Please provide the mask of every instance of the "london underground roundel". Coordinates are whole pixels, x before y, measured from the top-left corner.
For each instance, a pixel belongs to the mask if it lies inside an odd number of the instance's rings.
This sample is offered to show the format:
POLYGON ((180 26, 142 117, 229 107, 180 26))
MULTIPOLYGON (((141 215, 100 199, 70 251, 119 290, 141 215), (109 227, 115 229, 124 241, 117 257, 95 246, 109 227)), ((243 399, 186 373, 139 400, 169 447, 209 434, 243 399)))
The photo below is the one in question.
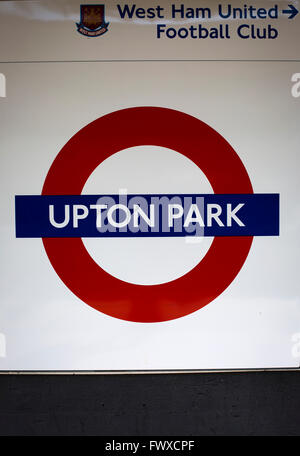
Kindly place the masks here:
MULTIPOLYGON (((43 187, 42 195, 76 195, 81 193, 86 181, 97 166, 109 156, 123 149, 140 145, 156 145, 170 148, 187 156, 205 173, 211 184, 215 193, 252 193, 252 186, 246 171, 239 157, 225 140, 211 128, 202 122, 188 115, 169 109, 146 107, 118 111, 98 119, 81 130, 70 140, 58 155, 50 169, 43 187), (97 147, 101 137, 101 148, 97 147)), ((48 256, 55 270, 67 287, 82 300, 103 313, 122 319, 140 322, 157 322, 181 317, 197 310, 209 303, 227 288, 241 268, 248 254, 253 237, 216 237, 204 259, 191 271, 179 279, 165 284, 148 286, 131 284, 116 279, 98 266, 88 253, 81 238, 44 238, 43 242, 48 256)))
POLYGON ((231 283, 238 274, 248 255, 254 235, 278 235, 278 194, 254 194, 248 174, 238 155, 223 137, 202 121, 179 111, 157 107, 137 107, 117 111, 104 116, 86 126, 73 136, 57 155, 46 177, 41 196, 16 196, 16 221, 17 237, 42 237, 45 250, 54 269, 66 286, 83 302, 103 313, 116 318, 134 322, 159 322, 179 318, 201 309, 220 295, 231 283), (139 146, 153 146, 167 148, 186 157, 199 167, 208 180, 214 193, 210 194, 143 194, 127 195, 125 203, 121 195, 84 195, 83 190, 87 181, 96 168, 115 153, 139 146), (176 279, 153 285, 130 283, 115 277, 96 263, 88 251, 82 239, 86 237, 102 237, 119 238, 119 242, 135 237, 142 237, 146 243, 151 238, 188 237, 209 235, 213 240, 206 254, 196 266, 176 279))

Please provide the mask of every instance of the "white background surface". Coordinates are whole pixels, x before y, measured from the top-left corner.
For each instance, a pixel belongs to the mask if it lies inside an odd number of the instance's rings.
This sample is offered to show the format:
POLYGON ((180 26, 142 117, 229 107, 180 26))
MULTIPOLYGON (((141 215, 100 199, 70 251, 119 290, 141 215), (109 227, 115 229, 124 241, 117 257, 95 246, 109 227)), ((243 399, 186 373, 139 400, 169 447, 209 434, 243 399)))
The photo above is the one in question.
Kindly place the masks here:
MULTIPOLYGON (((0 170, 0 249, 1 253, 0 268, 0 332, 6 338, 6 356, 0 356, 0 370, 68 370, 201 369, 299 367, 299 359, 295 354, 293 337, 300 332, 299 247, 300 210, 299 157, 300 132, 299 125, 300 98, 291 97, 291 75, 300 71, 299 62, 101 62, 84 63, 19 63, 0 64, 0 70, 7 78, 7 97, 0 99, 1 137, 0 170), (18 194, 40 194, 47 171, 62 146, 81 128, 98 117, 118 109, 146 105, 167 107, 188 113, 207 123, 225 137, 243 160, 256 193, 280 193, 281 204, 280 237, 255 238, 247 260, 235 280, 215 301, 193 314, 173 321, 151 324, 131 323, 109 317, 91 308, 74 296, 61 281, 50 264, 40 239, 15 239, 14 196, 18 194)), ((61 57, 63 53, 59 47, 54 48, 57 37, 53 31, 53 42, 43 39, 42 26, 37 35, 41 38, 39 46, 52 55, 61 57)), ((175 161, 168 177, 164 168, 159 179, 167 182, 180 173, 175 161)), ((6 49, 1 60, 19 58, 12 42, 6 49)), ((86 40, 75 33, 69 38, 73 51, 78 40, 86 40)), ((27 51, 26 58, 37 57, 33 48, 27 51)), ((91 185, 95 193, 96 177, 91 185)), ((296 54, 291 32, 291 44, 296 54)))

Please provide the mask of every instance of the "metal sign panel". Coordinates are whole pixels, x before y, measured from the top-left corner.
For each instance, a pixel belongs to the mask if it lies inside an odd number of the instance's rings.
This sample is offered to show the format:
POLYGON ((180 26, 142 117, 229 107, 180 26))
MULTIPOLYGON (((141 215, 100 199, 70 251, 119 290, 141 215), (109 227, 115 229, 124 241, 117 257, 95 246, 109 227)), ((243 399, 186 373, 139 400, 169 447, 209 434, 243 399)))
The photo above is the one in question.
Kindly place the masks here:
POLYGON ((299 368, 300 352, 300 297, 297 267, 299 256, 299 117, 300 101, 299 16, 296 4, 257 1, 241 7, 240 3, 190 2, 90 2, 67 1, 23 2, 0 2, 1 234, 0 370, 72 371, 189 370, 271 368, 299 368), (10 31, 14 29, 14 40, 7 41, 10 31))

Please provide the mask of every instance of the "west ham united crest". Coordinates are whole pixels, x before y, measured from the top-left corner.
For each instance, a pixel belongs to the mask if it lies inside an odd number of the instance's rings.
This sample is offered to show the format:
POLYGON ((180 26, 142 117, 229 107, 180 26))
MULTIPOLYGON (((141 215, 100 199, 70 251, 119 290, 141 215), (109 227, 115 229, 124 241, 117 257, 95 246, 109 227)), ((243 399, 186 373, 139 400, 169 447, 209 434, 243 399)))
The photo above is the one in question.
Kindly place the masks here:
POLYGON ((77 31, 83 35, 89 37, 94 37, 102 35, 107 32, 109 23, 105 23, 105 6, 103 5, 90 4, 90 5, 85 4, 80 6, 80 23, 77 23, 77 31))

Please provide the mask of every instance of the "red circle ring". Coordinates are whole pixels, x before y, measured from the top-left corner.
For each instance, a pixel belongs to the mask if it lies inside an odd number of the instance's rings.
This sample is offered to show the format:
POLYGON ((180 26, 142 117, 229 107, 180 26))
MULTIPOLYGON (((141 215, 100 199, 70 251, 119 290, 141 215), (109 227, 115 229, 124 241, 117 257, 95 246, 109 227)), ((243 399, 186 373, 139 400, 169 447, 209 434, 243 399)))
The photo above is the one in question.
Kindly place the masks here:
MULTIPOLYGON (((196 118, 178 111, 157 107, 135 107, 114 112, 104 116, 87 125, 72 137, 56 157, 47 175, 41 195, 79 195, 92 172, 104 160, 116 152, 131 147, 143 145, 162 146, 179 152, 193 161, 207 176, 215 193, 254 193, 246 170, 237 154, 223 137, 205 123, 196 118)), ((247 257, 254 237, 247 237, 215 237, 208 252, 200 263, 189 272, 177 280, 158 285, 142 285, 130 284, 115 278, 105 271, 91 258, 84 245, 81 238, 43 238, 44 247, 53 267, 66 286, 82 301, 103 313, 119 319, 136 322, 160 322, 178 318, 196 311, 211 302, 225 290, 235 278, 247 257)))

